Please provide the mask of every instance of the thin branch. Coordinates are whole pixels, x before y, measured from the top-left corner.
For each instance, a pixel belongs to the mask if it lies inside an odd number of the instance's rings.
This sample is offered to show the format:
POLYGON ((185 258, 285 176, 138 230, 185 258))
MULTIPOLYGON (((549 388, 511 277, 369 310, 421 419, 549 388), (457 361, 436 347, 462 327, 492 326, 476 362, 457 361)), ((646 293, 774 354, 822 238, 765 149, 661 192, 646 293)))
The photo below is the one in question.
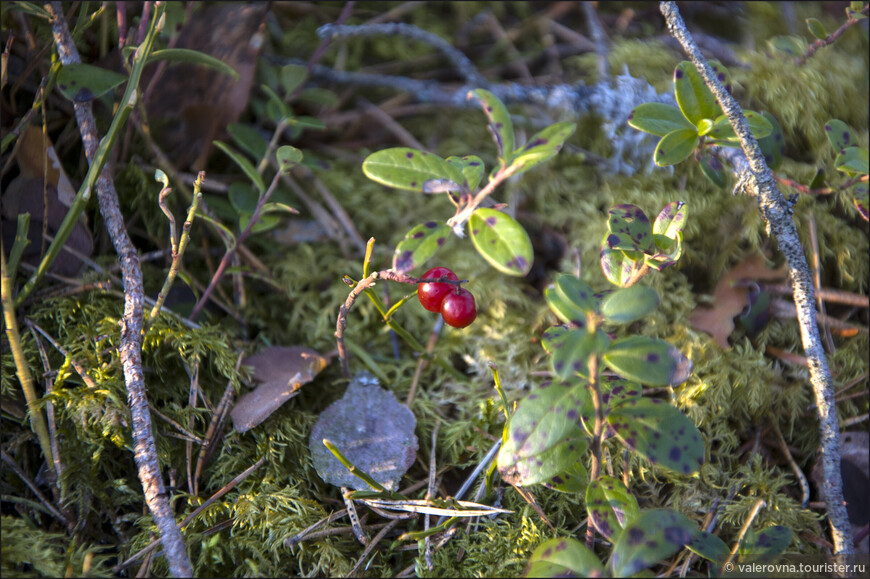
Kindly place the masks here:
POLYGON ((791 208, 779 190, 738 103, 724 88, 694 42, 674 2, 661 2, 660 8, 667 21, 670 32, 680 43, 723 109, 740 140, 742 150, 746 157, 748 168, 742 171, 738 180, 756 195, 769 232, 776 240, 787 261, 794 288, 794 297, 800 323, 802 342, 807 358, 820 419, 821 456, 823 467, 824 490, 837 554, 849 554, 854 551, 848 515, 844 502, 839 450, 840 438, 832 379, 820 338, 816 318, 814 289, 809 269, 791 213, 791 208))
MULTIPOLYGON (((823 47, 828 46, 834 42, 849 28, 861 20, 853 18, 850 13, 849 19, 834 32, 824 39, 818 39, 810 45, 804 53, 799 57, 795 59, 795 64, 799 66, 805 64, 809 58, 813 56, 816 51, 823 47)), ((866 16, 870 8, 870 4, 864 6, 860 13, 866 16)))
MULTIPOLYGON (((110 171, 100 171, 95 183, 100 212, 121 264, 125 299, 124 315, 121 321, 119 356, 122 363, 131 415, 134 456, 146 501, 160 534, 171 573, 177 577, 192 577, 192 568, 163 483, 152 430, 141 359, 143 320, 143 279, 137 252, 128 235, 110 171)), ((110 129, 111 134, 117 134, 120 130, 119 124, 123 123, 132 108, 140 74, 157 34, 157 23, 164 13, 165 5, 160 5, 155 10, 146 36, 136 52, 134 72, 128 82, 128 90, 110 129)), ((87 158, 92 167, 100 154, 107 156, 105 149, 112 145, 110 138, 100 142, 91 102, 76 103, 74 107, 87 158)), ((81 62, 62 12, 62 2, 54 2, 44 5, 51 15, 52 31, 62 65, 67 65, 81 62)), ((93 182, 90 172, 87 187, 93 182)), ((58 234, 55 241, 63 242, 58 234)))

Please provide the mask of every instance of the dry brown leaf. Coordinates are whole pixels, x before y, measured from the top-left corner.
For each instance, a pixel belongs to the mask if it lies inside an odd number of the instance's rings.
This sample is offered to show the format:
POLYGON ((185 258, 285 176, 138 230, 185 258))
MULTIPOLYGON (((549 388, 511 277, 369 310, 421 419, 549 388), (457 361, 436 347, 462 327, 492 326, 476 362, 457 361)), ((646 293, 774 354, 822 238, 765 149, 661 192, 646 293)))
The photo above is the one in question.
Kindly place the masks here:
POLYGON ((773 281, 785 279, 787 272, 786 266, 773 270, 767 264, 766 258, 760 254, 755 254, 745 259, 730 270, 718 281, 713 297, 713 308, 698 306, 690 315, 690 323, 694 328, 711 334, 722 348, 729 349, 728 338, 734 329, 734 317, 743 311, 748 304, 748 288, 740 283, 746 281, 773 281))
POLYGON ((326 359, 317 352, 309 348, 297 346, 291 347, 269 347, 243 360, 243 365, 252 367, 251 374, 253 381, 261 383, 254 390, 241 396, 230 412, 235 428, 238 432, 244 432, 260 424, 289 399, 297 395, 301 387, 312 380, 327 364, 326 359))

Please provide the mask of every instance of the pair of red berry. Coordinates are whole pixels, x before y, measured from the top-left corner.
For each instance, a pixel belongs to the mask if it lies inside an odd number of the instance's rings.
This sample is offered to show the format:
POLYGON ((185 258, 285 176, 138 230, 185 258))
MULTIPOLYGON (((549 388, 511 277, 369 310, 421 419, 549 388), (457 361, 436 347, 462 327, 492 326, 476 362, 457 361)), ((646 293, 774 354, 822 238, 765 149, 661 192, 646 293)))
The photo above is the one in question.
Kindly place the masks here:
MULTIPOLYGON (((418 297, 422 306, 429 311, 440 313, 447 324, 457 328, 464 328, 471 324, 477 316, 475 301, 472 292, 455 284, 440 282, 426 282, 418 284, 418 297)), ((456 281, 459 279, 454 272, 445 267, 435 267, 423 274, 423 279, 433 279, 438 278, 456 281)))

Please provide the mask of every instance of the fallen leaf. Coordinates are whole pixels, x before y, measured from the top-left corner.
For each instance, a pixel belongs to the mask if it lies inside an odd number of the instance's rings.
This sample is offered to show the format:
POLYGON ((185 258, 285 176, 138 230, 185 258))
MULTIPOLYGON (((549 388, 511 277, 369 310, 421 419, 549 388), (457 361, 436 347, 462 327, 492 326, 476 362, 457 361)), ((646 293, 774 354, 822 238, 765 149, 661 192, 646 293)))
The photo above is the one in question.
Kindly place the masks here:
POLYGON ((785 279, 787 272, 786 265, 774 270, 769 267, 764 256, 760 254, 754 254, 741 262, 726 273, 718 282, 713 297, 713 308, 698 306, 690 315, 690 323, 694 328, 711 334, 723 349, 729 349, 728 339, 735 326, 733 318, 742 312, 749 304, 747 281, 772 281, 785 279))
POLYGON ((414 462, 418 445, 415 433, 416 419, 408 407, 398 402, 394 394, 381 388, 376 378, 367 372, 361 372, 352 379, 343 397, 323 411, 312 430, 309 445, 315 469, 324 481, 339 487, 349 487, 359 490, 372 490, 366 483, 348 471, 323 444, 324 439, 331 440, 349 461, 372 476, 379 483, 391 490, 395 489, 397 483, 414 462))
POLYGON ((326 365, 326 359, 317 352, 305 347, 294 346, 292 347, 272 347, 264 349, 257 354, 244 359, 241 364, 252 367, 251 376, 253 381, 261 383, 254 390, 241 396, 230 412, 236 430, 242 433, 260 424, 289 399, 297 395, 301 387, 312 380, 326 365))

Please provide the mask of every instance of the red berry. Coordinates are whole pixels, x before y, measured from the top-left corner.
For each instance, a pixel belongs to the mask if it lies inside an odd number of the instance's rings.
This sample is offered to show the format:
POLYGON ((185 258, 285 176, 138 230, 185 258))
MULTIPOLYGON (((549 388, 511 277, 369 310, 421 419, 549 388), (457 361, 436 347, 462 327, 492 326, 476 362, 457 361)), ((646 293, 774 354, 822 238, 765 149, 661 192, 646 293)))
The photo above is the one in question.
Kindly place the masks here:
MULTIPOLYGON (((437 312, 441 311, 442 302, 447 294, 454 288, 451 284, 436 282, 418 283, 418 297, 421 304, 424 308, 432 312, 437 312)), ((451 280, 458 280, 456 274, 446 267, 435 267, 424 273, 422 277, 425 279, 443 278, 444 277, 451 280)))
POLYGON ((464 328, 471 324, 475 319, 477 315, 475 301, 471 292, 463 288, 461 288, 456 291, 450 291, 444 299, 441 306, 441 314, 444 320, 447 324, 457 328, 464 328))

